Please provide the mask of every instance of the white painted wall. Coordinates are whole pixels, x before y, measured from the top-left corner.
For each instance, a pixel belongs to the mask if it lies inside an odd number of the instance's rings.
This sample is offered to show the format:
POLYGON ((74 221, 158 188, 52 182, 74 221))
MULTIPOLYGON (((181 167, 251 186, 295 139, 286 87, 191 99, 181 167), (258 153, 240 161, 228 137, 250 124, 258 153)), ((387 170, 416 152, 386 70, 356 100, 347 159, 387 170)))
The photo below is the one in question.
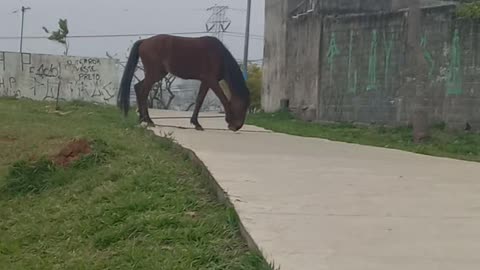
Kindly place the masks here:
POLYGON ((39 100, 56 100, 58 88, 60 83, 59 99, 68 101, 79 100, 90 102, 109 104, 115 105, 116 103, 120 77, 120 67, 115 60, 100 58, 71 57, 65 56, 23 53, 0 52, 0 96, 14 96, 39 100))
MULTIPOLYGON (((196 102, 197 95, 200 87, 200 81, 192 80, 185 80, 177 78, 172 88, 175 98, 172 103, 171 110, 185 111, 192 103, 196 102)), ((217 112, 223 110, 223 106, 218 98, 210 88, 205 98, 202 106, 200 111, 202 112, 213 111, 217 112)), ((194 110, 194 107, 191 107, 190 110, 194 110)))
MULTIPOLYGON (((177 77, 171 87, 171 90, 175 96, 168 110, 185 111, 192 103, 196 102, 197 95, 200 87, 200 81, 196 80, 187 80, 177 77)), ((210 88, 204 101, 200 111, 202 112, 213 111, 217 112, 219 111, 223 111, 223 106, 218 98, 210 88)), ((140 80, 144 79, 144 74, 141 69, 137 69, 135 76, 132 83, 131 88, 130 96, 131 104, 136 104, 136 95, 134 89, 134 85, 140 80)), ((164 104, 168 102, 169 96, 165 90, 163 97, 164 104)), ((154 108, 161 109, 165 109, 159 105, 161 104, 154 103, 154 108)), ((194 108, 193 106, 190 108, 191 112, 194 108)), ((123 67, 121 71, 123 72, 123 67)))
MULTIPOLYGON (((116 105, 119 85, 123 70, 122 66, 115 59, 105 58, 95 58, 23 53, 5 52, 0 52, 0 96, 14 96, 36 100, 56 100, 58 88, 60 83, 59 99, 65 101, 80 100, 90 102, 116 105)), ((191 103, 195 102, 200 82, 192 80, 183 80, 178 77, 171 89, 175 96, 170 109, 175 110, 186 110, 191 103)), ((209 91, 201 111, 221 111, 223 107, 213 92, 209 91)), ((132 103, 135 103, 135 93, 133 87, 137 80, 133 80, 131 87, 132 103)), ((143 78, 142 70, 137 70, 137 76, 143 78)))

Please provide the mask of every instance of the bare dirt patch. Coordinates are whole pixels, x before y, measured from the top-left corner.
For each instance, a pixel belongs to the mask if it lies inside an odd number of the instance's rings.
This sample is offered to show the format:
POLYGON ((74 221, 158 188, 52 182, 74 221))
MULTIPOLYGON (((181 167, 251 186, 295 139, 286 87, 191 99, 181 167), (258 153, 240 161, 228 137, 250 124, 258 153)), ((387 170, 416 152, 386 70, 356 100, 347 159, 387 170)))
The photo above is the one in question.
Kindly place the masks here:
POLYGON ((0 136, 0 143, 12 143, 18 140, 17 139, 17 138, 9 136, 0 136))
POLYGON ((60 152, 54 156, 52 161, 56 166, 67 167, 74 162, 80 159, 84 156, 88 155, 92 153, 92 149, 90 144, 87 140, 83 139, 75 140, 72 141, 62 148, 60 152))

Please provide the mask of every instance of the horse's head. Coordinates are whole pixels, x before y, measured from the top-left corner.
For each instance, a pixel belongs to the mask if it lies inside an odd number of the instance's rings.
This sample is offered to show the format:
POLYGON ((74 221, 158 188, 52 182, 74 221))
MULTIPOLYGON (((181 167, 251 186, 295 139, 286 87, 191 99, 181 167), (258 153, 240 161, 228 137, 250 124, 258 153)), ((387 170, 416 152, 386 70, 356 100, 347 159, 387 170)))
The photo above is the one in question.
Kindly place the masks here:
POLYGON ((248 110, 250 105, 250 101, 249 97, 240 97, 236 95, 232 95, 229 103, 230 111, 226 115, 226 120, 228 124, 228 128, 233 131, 237 131, 241 129, 245 122, 248 110))

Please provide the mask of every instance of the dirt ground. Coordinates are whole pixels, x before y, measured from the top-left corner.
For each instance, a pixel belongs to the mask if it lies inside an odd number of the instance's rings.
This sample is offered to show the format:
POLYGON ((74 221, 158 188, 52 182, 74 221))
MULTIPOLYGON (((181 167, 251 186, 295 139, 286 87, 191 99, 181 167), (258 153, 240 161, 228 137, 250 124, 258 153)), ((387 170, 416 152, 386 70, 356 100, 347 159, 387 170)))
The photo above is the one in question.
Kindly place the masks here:
POLYGON ((78 160, 84 156, 90 154, 92 151, 90 144, 87 140, 83 139, 78 140, 74 140, 62 148, 58 154, 53 157, 53 161, 55 165, 63 167, 67 167, 75 161, 78 160))

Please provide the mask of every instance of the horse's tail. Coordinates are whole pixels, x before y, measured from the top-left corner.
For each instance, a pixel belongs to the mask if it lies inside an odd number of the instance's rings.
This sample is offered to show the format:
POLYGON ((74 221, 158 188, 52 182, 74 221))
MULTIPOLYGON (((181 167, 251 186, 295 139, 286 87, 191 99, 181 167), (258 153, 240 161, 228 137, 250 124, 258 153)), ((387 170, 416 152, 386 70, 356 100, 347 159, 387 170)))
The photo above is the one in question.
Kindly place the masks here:
POLYGON ((232 93, 245 99, 250 103, 250 94, 241 69, 238 63, 230 52, 227 48, 223 46, 224 51, 224 55, 223 59, 224 63, 224 78, 228 85, 232 93))
POLYGON ((119 108, 124 112, 125 116, 127 116, 130 105, 130 94, 131 84, 139 59, 139 47, 143 40, 138 40, 140 41, 135 42, 132 48, 126 65, 124 71, 121 81, 120 85, 119 94, 120 96, 118 104, 119 108))

